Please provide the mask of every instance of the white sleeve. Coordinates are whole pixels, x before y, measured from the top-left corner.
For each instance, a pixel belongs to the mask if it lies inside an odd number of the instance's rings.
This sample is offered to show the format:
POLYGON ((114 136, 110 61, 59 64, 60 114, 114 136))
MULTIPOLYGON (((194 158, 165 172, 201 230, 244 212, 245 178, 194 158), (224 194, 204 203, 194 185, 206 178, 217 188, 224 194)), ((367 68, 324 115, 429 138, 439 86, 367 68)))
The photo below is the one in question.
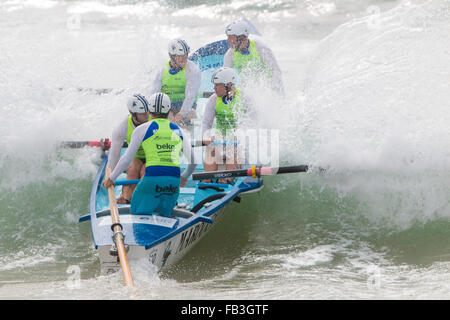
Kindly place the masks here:
POLYGON ((216 94, 212 94, 209 98, 206 104, 203 116, 202 123, 202 138, 206 136, 204 135, 212 128, 215 116, 215 112, 217 95, 216 94))
POLYGON ((135 128, 132 135, 130 143, 127 150, 118 163, 111 174, 110 179, 114 181, 120 174, 126 170, 131 163, 134 158, 135 154, 142 142, 146 132, 151 122, 146 123, 141 125, 135 128))
POLYGON ((189 132, 185 134, 182 129, 180 129, 182 133, 183 137, 183 154, 187 161, 187 165, 185 170, 181 174, 182 177, 186 179, 190 176, 195 169, 197 165, 197 161, 196 160, 194 151, 191 145, 191 141, 190 139, 189 132))
POLYGON ((233 59, 234 61, 234 49, 230 48, 229 48, 225 54, 224 56, 224 60, 223 67, 228 67, 233 68, 234 64, 233 59))
POLYGON ((186 79, 185 98, 181 108, 180 113, 183 117, 186 117, 192 108, 196 98, 196 96, 200 87, 201 81, 201 73, 199 67, 192 61, 188 60, 186 70, 186 79))
POLYGON ((255 40, 255 44, 259 54, 261 58, 265 64, 270 70, 272 74, 272 84, 274 88, 276 88, 284 97, 284 87, 282 79, 282 75, 281 70, 273 54, 272 50, 268 47, 261 41, 255 40))
POLYGON ((154 94, 155 93, 161 92, 162 86, 162 80, 164 68, 161 68, 161 69, 156 75, 153 81, 152 87, 151 87, 150 91, 150 95, 154 94))
POLYGON ((126 139, 128 126, 128 115, 114 130, 112 134, 111 143, 111 148, 108 155, 108 162, 107 166, 113 171, 117 164, 119 160, 123 143, 124 140, 126 139))

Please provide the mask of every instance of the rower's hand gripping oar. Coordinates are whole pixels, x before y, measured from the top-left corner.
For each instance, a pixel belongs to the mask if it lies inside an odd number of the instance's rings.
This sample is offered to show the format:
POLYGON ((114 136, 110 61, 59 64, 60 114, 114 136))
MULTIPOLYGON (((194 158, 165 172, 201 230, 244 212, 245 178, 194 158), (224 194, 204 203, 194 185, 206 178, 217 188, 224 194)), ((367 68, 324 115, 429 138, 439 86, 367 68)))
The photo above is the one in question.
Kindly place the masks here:
MULTIPOLYGON (((118 208, 117 206, 114 189, 114 185, 111 185, 108 189, 108 193, 109 199, 111 216, 112 220, 112 224, 111 228, 114 233, 113 236, 113 240, 115 244, 118 251, 118 255, 124 279, 127 286, 134 286, 132 277, 126 254, 126 251, 124 243, 124 236, 122 232, 122 225, 120 224, 118 208)), ((108 166, 106 169, 106 179, 110 178, 111 170, 108 166)))
POLYGON ((273 175, 280 174, 290 173, 307 172, 309 167, 306 165, 297 165, 295 166, 273 167, 260 167, 252 166, 251 168, 245 169, 232 170, 218 171, 195 173, 192 176, 192 180, 212 179, 232 177, 236 177, 251 176, 255 178, 261 176, 273 175))

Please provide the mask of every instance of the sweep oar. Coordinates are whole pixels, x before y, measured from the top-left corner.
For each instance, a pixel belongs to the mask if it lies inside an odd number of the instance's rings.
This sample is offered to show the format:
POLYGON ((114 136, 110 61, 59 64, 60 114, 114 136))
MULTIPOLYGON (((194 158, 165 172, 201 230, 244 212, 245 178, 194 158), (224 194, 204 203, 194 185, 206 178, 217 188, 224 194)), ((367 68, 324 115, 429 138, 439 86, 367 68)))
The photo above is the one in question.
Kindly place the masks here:
MULTIPOLYGON (((60 147, 64 148, 68 148, 77 149, 87 147, 99 147, 103 149, 101 150, 109 150, 111 146, 111 141, 108 139, 102 139, 99 141, 64 141, 59 144, 60 147)), ((123 147, 127 147, 127 145, 125 141, 123 147)))
MULTIPOLYGON (((113 240, 115 244, 118 251, 118 255, 124 279, 127 286, 132 286, 134 285, 126 253, 124 242, 124 236, 122 232, 123 228, 120 222, 118 209, 116 201, 114 189, 114 184, 108 188, 108 191, 111 216, 112 220, 112 224, 111 228, 114 233, 113 236, 113 240)), ((108 179, 111 173, 111 169, 107 167, 106 170, 106 178, 108 179)))
POLYGON ((254 177, 289 173, 308 172, 308 165, 297 165, 295 166, 273 167, 260 167, 252 166, 251 168, 245 169, 230 170, 218 171, 195 173, 192 176, 192 180, 212 179, 232 177, 250 176, 254 177))
MULTIPOLYGON (((60 147, 65 148, 78 149, 86 147, 99 147, 103 149, 101 150, 109 150, 111 147, 111 141, 108 139, 102 139, 99 141, 64 141, 59 144, 60 147)), ((193 141, 191 144, 192 147, 199 147, 206 146, 206 144, 201 140, 197 140, 199 141, 193 141)), ((224 143, 222 142, 214 142, 210 145, 224 145, 224 143)), ((128 147, 128 144, 125 140, 122 145, 123 148, 128 147)))

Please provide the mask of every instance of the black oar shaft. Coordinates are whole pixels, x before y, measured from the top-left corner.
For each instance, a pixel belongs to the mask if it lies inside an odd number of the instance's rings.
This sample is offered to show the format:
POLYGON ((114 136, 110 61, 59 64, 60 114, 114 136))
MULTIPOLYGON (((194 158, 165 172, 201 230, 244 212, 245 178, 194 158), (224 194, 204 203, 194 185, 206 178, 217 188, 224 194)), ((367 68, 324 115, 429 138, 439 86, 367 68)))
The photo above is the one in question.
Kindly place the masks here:
POLYGON ((308 170, 308 165, 297 165, 295 166, 288 166, 276 168, 272 168, 273 175, 274 174, 295 173, 302 172, 307 172, 308 170))
POLYGON ((209 172, 195 173, 192 175, 192 179, 194 180, 209 179, 215 179, 231 177, 236 177, 247 176, 247 169, 242 169, 238 170, 234 170, 220 171, 209 172))
POLYGON ((195 173, 191 176, 193 180, 209 179, 214 179, 231 177, 254 176, 274 175, 279 174, 291 173, 308 172, 308 165, 296 165, 294 166, 289 166, 270 168, 272 167, 254 167, 245 169, 218 171, 209 172, 195 173))

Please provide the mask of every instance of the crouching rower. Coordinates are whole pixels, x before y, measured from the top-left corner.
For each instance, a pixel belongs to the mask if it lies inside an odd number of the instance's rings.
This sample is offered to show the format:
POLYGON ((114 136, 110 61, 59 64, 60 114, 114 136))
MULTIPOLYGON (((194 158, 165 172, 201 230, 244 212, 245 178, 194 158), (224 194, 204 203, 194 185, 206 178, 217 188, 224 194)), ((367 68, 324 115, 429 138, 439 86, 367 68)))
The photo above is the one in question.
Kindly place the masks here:
POLYGON ((225 53, 223 66, 237 69, 240 79, 248 83, 252 83, 256 80, 261 79, 265 79, 270 85, 274 89, 281 95, 284 96, 284 87, 280 68, 271 49, 258 39, 249 39, 250 30, 248 25, 245 21, 239 20, 231 23, 224 29, 227 37, 227 41, 230 45, 229 50, 225 53))
MULTIPOLYGON (((135 128, 144 123, 150 121, 150 116, 148 106, 148 102, 144 96, 136 93, 133 97, 128 100, 127 104, 129 115, 121 121, 112 133, 111 148, 109 154, 107 166, 113 171, 119 160, 124 140, 129 144, 130 144, 132 134, 135 128)), ((127 180, 135 180, 143 177, 145 170, 145 154, 143 149, 140 146, 126 171, 127 175, 127 180)), ((132 195, 136 185, 124 185, 122 189, 122 194, 117 200, 117 204, 129 204, 132 195)))
MULTIPOLYGON (((215 93, 210 96, 206 104, 202 124, 202 130, 203 144, 207 146, 205 151, 204 162, 204 171, 218 171, 218 164, 226 163, 226 170, 232 170, 237 169, 242 162, 242 150, 238 147, 236 139, 236 130, 238 126, 238 121, 242 119, 243 114, 247 112, 246 107, 248 103, 248 98, 243 97, 240 90, 236 88, 237 76, 233 68, 223 67, 214 72, 211 80, 214 85, 214 89, 215 93), (212 141, 220 142, 224 142, 224 146, 213 146, 212 141), (216 128, 213 136, 211 135, 214 118, 216 121, 216 128)), ((216 182, 223 183, 230 183, 232 179, 220 179, 216 182)))
POLYGON ((156 76, 153 82, 151 93, 161 92, 167 94, 171 101, 171 108, 168 119, 174 123, 187 126, 191 119, 197 117, 195 110, 197 106, 197 93, 200 87, 201 81, 201 73, 199 67, 193 62, 187 59, 190 49, 185 40, 181 39, 173 39, 168 46, 168 52, 170 59, 164 66, 156 76))
POLYGON ((132 214, 151 214, 156 211, 165 216, 170 216, 176 204, 180 190, 180 186, 184 187, 189 177, 196 167, 196 163, 188 134, 184 135, 182 130, 175 124, 170 122, 167 118, 171 107, 170 98, 164 93, 155 93, 149 99, 149 110, 152 120, 136 128, 133 133, 127 150, 114 169, 109 178, 103 181, 103 186, 107 188, 113 185, 117 178, 129 164, 141 144, 145 154, 145 174, 137 185, 131 200, 130 210, 132 214), (187 167, 180 177, 180 158, 182 151, 188 161, 187 167))

